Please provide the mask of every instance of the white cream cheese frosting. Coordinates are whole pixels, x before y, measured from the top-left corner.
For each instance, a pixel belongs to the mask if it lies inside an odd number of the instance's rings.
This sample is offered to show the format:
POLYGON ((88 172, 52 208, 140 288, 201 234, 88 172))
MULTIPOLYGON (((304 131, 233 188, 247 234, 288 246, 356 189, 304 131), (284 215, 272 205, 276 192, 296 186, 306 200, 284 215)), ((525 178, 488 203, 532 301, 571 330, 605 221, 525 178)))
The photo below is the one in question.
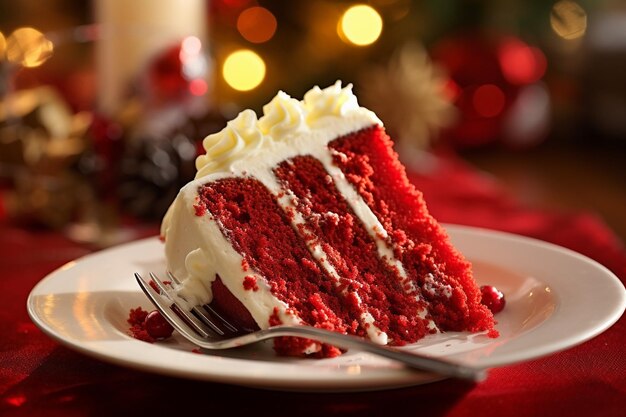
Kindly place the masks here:
POLYGON ((203 144, 206 154, 198 157, 196 161, 196 179, 218 173, 226 173, 236 176, 252 170, 260 164, 264 170, 271 166, 273 162, 285 160, 292 156, 318 153, 321 148, 325 149, 328 142, 337 137, 376 124, 383 125, 373 112, 358 105, 357 100, 353 93, 351 84, 342 89, 339 81, 333 85, 323 90, 316 87, 306 93, 303 101, 296 100, 281 91, 267 104, 263 107, 263 116, 257 120, 256 114, 251 110, 244 110, 221 131, 205 138, 203 144))
MULTIPOLYGON (((379 256, 399 271, 402 280, 407 280, 403 268, 384 238, 386 233, 381 223, 346 178, 341 170, 333 164, 333 155, 327 146, 329 142, 343 135, 382 123, 373 112, 359 106, 351 85, 342 88, 340 81, 325 89, 315 87, 305 94, 303 102, 296 100, 281 91, 263 108, 263 116, 258 118, 252 110, 244 110, 220 132, 210 135, 202 142, 207 154, 198 157, 196 161, 197 172, 196 179, 183 187, 162 222, 161 234, 165 241, 165 249, 168 269, 183 282, 177 293, 191 304, 203 304, 212 300, 211 284, 218 273, 224 284, 244 305, 261 328, 268 327, 270 317, 276 307, 282 321, 287 324, 300 322, 282 301, 274 296, 263 278, 242 268, 243 257, 233 249, 210 213, 200 216, 195 213, 198 191, 202 185, 221 178, 251 176, 260 181, 276 196, 284 195, 276 200, 285 210, 293 209, 293 199, 286 195, 271 170, 280 163, 299 155, 311 155, 320 161, 353 210, 377 244, 379 256), (242 284, 245 276, 254 276, 260 285, 258 291, 247 291, 242 284)), ((361 323, 371 339, 380 344, 387 344, 387 335, 376 327, 370 313, 361 316, 361 323)), ((331 277, 339 281, 337 273, 329 263, 320 245, 308 243, 310 252, 331 277)), ((305 221, 296 215, 293 220, 302 227, 305 221)), ((415 312, 423 317, 425 312, 415 312)))

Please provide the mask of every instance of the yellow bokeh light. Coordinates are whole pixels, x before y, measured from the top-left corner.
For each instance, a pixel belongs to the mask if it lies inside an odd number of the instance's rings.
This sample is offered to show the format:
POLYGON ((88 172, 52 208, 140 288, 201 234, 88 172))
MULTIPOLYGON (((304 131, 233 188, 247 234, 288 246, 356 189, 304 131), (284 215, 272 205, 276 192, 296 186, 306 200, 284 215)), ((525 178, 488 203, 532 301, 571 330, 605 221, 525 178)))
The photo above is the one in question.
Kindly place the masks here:
POLYGON ((383 22, 379 13, 373 7, 366 5, 355 5, 346 10, 341 19, 338 26, 339 35, 342 39, 358 46, 365 46, 374 43, 381 35, 383 27, 383 22))
POLYGON ((1 31, 0 34, 0 61, 2 61, 3 60, 5 56, 6 44, 6 40, 3 33, 1 31))
POLYGON ((8 38, 6 42, 6 56, 9 61, 20 64, 25 67, 35 67, 39 66, 52 56, 53 50, 53 43, 49 40, 39 31, 33 28, 28 27, 24 27, 15 30, 8 38))
POLYGON ((257 87, 264 79, 266 70, 265 63, 261 57, 253 51, 246 49, 242 49, 234 52, 227 56, 222 67, 222 73, 225 80, 233 89, 240 91, 248 91, 257 87))
POLYGON ((586 31, 587 25, 587 15, 584 9, 579 4, 574 1, 568 0, 560 0, 552 8, 550 18, 550 23, 553 30, 557 35, 564 39, 569 40, 576 39, 582 37, 586 31))

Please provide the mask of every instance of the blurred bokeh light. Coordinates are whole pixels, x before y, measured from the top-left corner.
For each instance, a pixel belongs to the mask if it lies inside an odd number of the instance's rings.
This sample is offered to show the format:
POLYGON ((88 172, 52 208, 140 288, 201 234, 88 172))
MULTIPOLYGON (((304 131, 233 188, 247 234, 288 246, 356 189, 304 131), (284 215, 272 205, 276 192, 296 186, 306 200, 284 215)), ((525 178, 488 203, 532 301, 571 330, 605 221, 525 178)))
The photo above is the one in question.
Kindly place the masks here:
POLYGON ((357 46, 364 46, 372 44, 378 40, 382 32, 383 26, 383 21, 380 15, 375 9, 368 5, 356 5, 348 8, 342 16, 338 26, 338 30, 341 38, 357 46))
POLYGON ((583 8, 577 3, 575 1, 567 0, 562 0, 553 5, 550 17, 551 26, 555 33, 564 39, 570 40, 580 38, 585 34, 587 27, 587 14, 583 8))
POLYGON ((5 56, 6 48, 6 40, 4 35, 1 31, 0 33, 0 61, 4 60, 5 56))
POLYGON ((39 31, 31 27, 24 27, 15 30, 6 41, 6 53, 7 59, 11 62, 30 68, 38 67, 51 57, 54 49, 53 43, 48 39, 39 31))
POLYGON ((266 42, 274 36, 277 28, 277 21, 273 14, 266 8, 256 6, 244 10, 239 16, 237 22, 237 28, 242 36, 248 41, 254 43, 261 43, 266 42))
POLYGON ((264 79, 266 71, 265 63, 261 57, 253 51, 248 49, 242 49, 231 53, 224 61, 222 73, 225 80, 233 89, 240 91, 248 91, 257 87, 264 79))

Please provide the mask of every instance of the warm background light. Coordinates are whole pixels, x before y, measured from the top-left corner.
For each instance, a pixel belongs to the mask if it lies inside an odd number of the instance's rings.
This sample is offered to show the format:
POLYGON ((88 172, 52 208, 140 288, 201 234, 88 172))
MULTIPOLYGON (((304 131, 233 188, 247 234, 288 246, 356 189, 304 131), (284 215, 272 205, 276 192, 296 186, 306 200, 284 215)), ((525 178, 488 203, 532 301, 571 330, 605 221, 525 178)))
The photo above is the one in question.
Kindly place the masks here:
POLYGON ((365 46, 374 43, 381 35, 383 26, 383 22, 379 13, 373 7, 366 5, 358 5, 350 7, 343 15, 338 28, 341 37, 349 42, 359 46, 365 46))
POLYGON ((239 16, 237 22, 237 29, 244 38, 250 42, 255 43, 262 43, 271 39, 275 34, 277 26, 277 22, 275 16, 267 9, 259 6, 246 9, 239 16))
POLYGON ((201 53, 202 49, 202 43, 200 39, 195 36, 188 36, 183 40, 181 45, 182 49, 181 53, 188 55, 196 55, 201 53))
POLYGON ((41 32, 33 28, 27 27, 16 29, 6 40, 6 55, 8 60, 15 63, 23 65, 25 67, 37 67, 51 57, 53 50, 53 43, 45 37, 41 32))
POLYGON ((0 32, 0 61, 1 61, 5 58, 6 44, 6 40, 2 32, 0 32))
MULTIPOLYGON (((208 65, 203 54, 202 40, 194 36, 189 36, 182 41, 179 55, 179 59, 182 65, 183 76, 188 80, 193 81, 202 81, 208 70, 207 65, 208 65)), ((202 95, 196 93, 202 89, 195 88, 191 90, 194 95, 202 95)), ((196 83, 197 87, 201 83, 196 83)))
POLYGON ((226 59, 223 65, 223 76, 225 80, 233 89, 241 91, 248 91, 257 87, 264 79, 266 70, 264 61, 260 56, 251 50, 243 49, 231 53, 226 59))
POLYGON ((535 82, 542 78, 546 71, 547 67, 546 57, 539 48, 529 46, 524 42, 515 38, 512 38, 502 43, 499 48, 498 53, 498 58, 502 72, 507 81, 515 85, 521 85, 530 84, 535 82))
POLYGON ((550 19, 551 27, 556 34, 564 39, 570 40, 579 38, 583 36, 587 27, 587 15, 584 9, 576 2, 569 0, 561 0, 554 5, 551 12, 550 19))

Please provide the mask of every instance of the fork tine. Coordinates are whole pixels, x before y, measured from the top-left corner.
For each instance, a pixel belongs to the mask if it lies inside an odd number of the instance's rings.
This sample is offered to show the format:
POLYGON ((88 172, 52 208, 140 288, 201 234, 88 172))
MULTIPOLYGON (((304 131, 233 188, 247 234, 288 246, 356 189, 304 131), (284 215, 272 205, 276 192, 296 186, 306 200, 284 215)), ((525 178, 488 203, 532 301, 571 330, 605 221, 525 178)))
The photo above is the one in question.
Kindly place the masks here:
MULTIPOLYGON (((231 332, 239 332, 239 329, 234 326, 227 320, 223 317, 207 304, 206 304, 201 307, 194 306, 193 311, 198 314, 203 322, 208 325, 221 335, 225 333, 220 329, 219 329, 212 319, 216 319, 223 324, 226 329, 231 332)), ((181 282, 171 271, 167 271, 167 274, 171 281, 180 286, 181 282)))
MULTIPOLYGON (((210 331, 196 316, 177 304, 176 300, 168 293, 166 287, 156 275, 151 272, 148 274, 152 280, 160 290, 160 295, 168 299, 173 304, 167 307, 174 310, 177 315, 187 321, 187 325, 204 337, 210 337, 211 335, 210 331)), ((144 283, 146 283, 138 273, 135 273, 136 278, 144 283)), ((156 294, 151 286, 149 287, 156 294)))
MULTIPOLYGON (((185 309, 180 307, 177 305, 177 310, 181 310, 180 313, 195 324, 198 319, 207 326, 214 332, 221 336, 225 334, 223 330, 215 324, 212 318, 206 314, 207 313, 197 306, 192 306, 193 315, 189 313, 185 309)), ((149 274, 151 278, 163 294, 167 289, 165 285, 154 273, 150 272, 149 274)), ((176 278, 168 270, 168 275, 175 284, 180 284, 180 281, 176 278)), ((174 299, 167 294, 164 294, 175 304, 176 304, 174 299)))
MULTIPOLYGON (((184 320, 178 315, 179 313, 173 310, 170 305, 166 304, 162 298, 140 274, 134 273, 135 277, 138 283, 146 295, 159 311, 173 327, 177 329, 182 335, 191 340, 194 341, 192 334, 195 331, 199 334, 209 335, 200 327, 196 328, 191 326, 188 322, 184 320)), ((183 310, 179 308, 176 310, 183 310)))
MULTIPOLYGON (((242 335, 230 335, 226 337, 221 337, 209 334, 201 321, 192 314, 179 306, 173 296, 167 290, 161 294, 147 281, 135 272, 136 280, 144 292, 163 316, 181 335, 191 342, 200 347, 211 350, 233 348, 277 337, 303 337, 338 346, 348 349, 355 349, 376 354, 390 359, 399 361, 411 367, 424 371, 428 371, 450 376, 478 381, 484 379, 486 375, 486 370, 465 365, 451 361, 382 346, 358 337, 304 325, 298 326, 280 325, 242 335)), ((157 287, 165 289, 165 285, 153 274, 149 274, 157 287)))
POLYGON ((167 274, 171 281, 179 285, 181 284, 181 282, 176 276, 175 277, 171 271, 167 271, 167 274))
POLYGON ((205 309, 214 317, 218 319, 229 331, 234 332, 239 332, 239 330, 228 321, 219 314, 216 310, 212 308, 207 304, 206 304, 202 307, 205 309))
POLYGON ((209 326, 211 329, 221 336, 225 334, 223 330, 218 327, 214 322, 212 318, 200 307, 196 306, 195 305, 192 309, 192 310, 202 322, 209 326))
POLYGON ((163 294, 167 293, 167 289, 165 286, 165 285, 154 273, 150 272, 149 271, 149 275, 151 279, 155 284, 159 290, 160 293, 163 294))

